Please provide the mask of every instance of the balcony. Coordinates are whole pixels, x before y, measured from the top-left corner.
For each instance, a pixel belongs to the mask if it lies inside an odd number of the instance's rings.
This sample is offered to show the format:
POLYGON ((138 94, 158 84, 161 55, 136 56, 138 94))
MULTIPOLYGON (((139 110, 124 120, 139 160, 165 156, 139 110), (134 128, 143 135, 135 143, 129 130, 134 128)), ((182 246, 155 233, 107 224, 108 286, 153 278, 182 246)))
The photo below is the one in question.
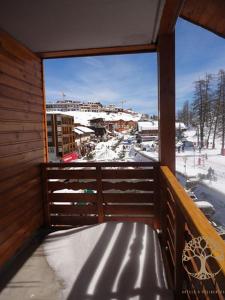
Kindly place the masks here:
MULTIPOLYGON (((130 224, 138 229, 134 246, 130 248, 132 256, 128 262, 138 263, 140 259, 139 253, 146 243, 141 224, 158 242, 159 248, 149 249, 151 264, 146 259, 145 264, 148 271, 145 299, 152 299, 153 288, 156 292, 155 299, 160 299, 159 286, 150 286, 148 280, 157 266, 164 266, 169 289, 177 299, 224 299, 225 286, 225 263, 220 251, 224 254, 224 242, 218 235, 201 212, 187 195, 174 176, 175 170, 175 43, 174 29, 178 15, 225 38, 223 0, 185 0, 147 1, 143 0, 125 1, 94 1, 54 1, 46 0, 44 8, 40 1, 25 1, 2 0, 0 14, 1 22, 0 41, 1 47, 0 60, 0 112, 1 116, 0 127, 1 144, 0 149, 0 193, 1 197, 0 204, 0 273, 4 279, 7 270, 16 272, 20 254, 29 245, 34 245, 34 235, 39 234, 41 229, 49 230, 68 229, 79 226, 84 226, 74 230, 89 232, 89 226, 110 226, 110 224, 121 224, 123 228, 130 224), (158 90, 159 117, 160 121, 159 143, 160 163, 144 164, 96 163, 78 164, 46 164, 48 158, 43 65, 43 59, 96 55, 140 53, 157 52, 159 81, 158 90), (187 249, 183 258, 188 265, 188 273, 182 264, 182 255, 184 247, 194 238, 208 238, 210 242, 205 253, 198 246, 194 258, 192 248, 187 249), (203 258, 200 254, 215 256, 203 265, 203 258), (208 278, 195 278, 204 275, 217 274, 208 278), (157 260, 160 250, 162 253, 161 260, 157 260), (40 163, 42 167, 42 177, 40 171, 40 163)), ((15 294, 4 299, 18 299, 18 290, 24 290, 24 295, 20 299, 31 298, 35 296, 32 289, 42 281, 43 285, 36 294, 39 300, 49 285, 49 278, 44 282, 45 271, 38 273, 39 265, 32 274, 16 282, 12 279, 5 288, 15 294), (36 276, 37 280, 31 280, 36 276)), ((127 294, 121 298, 116 294, 99 297, 83 293, 81 299, 126 299, 127 294)), ((126 293, 123 283, 133 284, 133 272, 125 272, 120 288, 126 293)), ((106 270, 109 275, 117 268, 122 268, 124 261, 113 260, 117 263, 106 270)), ((130 298, 136 297, 143 298, 142 291, 132 287, 130 298)), ((104 240, 105 246, 113 244, 113 235, 107 234, 104 240)), ((96 256, 91 255, 87 261, 92 265, 96 260, 96 256)), ((93 235, 88 237, 83 245, 91 244, 93 235)), ((58 236, 69 235, 71 231, 57 232, 58 236)), ((127 238, 131 241, 132 236, 124 234, 120 240, 127 238)), ((104 290, 105 284, 100 284, 98 292, 104 290)), ((89 272, 83 272, 84 278, 90 278, 89 272)), ((55 299, 54 294, 50 294, 45 299, 55 299)), ((79 239, 70 253, 76 251, 79 239)), ((76 267, 72 262, 68 269, 76 267)), ((51 235, 45 239, 54 240, 51 235)), ((104 250, 101 254, 106 258, 104 250)))
MULTIPOLYGON (((78 163, 64 164, 50 163, 42 165, 45 201, 45 223, 52 229, 68 229, 73 227, 107 222, 119 222, 144 223, 151 227, 157 234, 159 240, 167 276, 170 283, 170 289, 177 295, 184 297, 183 293, 188 292, 193 293, 201 288, 201 290, 210 293, 213 288, 214 293, 221 296, 224 288, 225 268, 224 261, 214 252, 221 248, 223 252, 224 242, 212 227, 209 222, 187 194, 167 166, 160 166, 158 162, 146 163, 116 163, 78 163), (207 249, 216 255, 212 261, 206 261, 206 269, 208 273, 221 270, 216 276, 205 280, 200 280, 190 275, 199 272, 199 261, 192 257, 188 263, 189 275, 182 266, 182 254, 186 243, 201 237, 208 237, 212 242, 212 248, 207 249), (217 250, 213 249, 216 243, 217 250)), ((200 249, 196 249, 199 254, 200 249)))

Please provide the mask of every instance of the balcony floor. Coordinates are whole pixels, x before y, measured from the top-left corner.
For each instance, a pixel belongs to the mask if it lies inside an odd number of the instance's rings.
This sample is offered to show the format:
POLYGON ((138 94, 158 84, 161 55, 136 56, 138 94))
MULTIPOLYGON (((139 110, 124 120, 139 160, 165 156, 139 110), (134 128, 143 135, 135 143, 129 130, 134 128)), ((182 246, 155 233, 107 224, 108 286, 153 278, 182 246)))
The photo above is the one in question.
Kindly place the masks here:
MULTIPOLYGON (((5 287, 0 294, 0 300, 9 300, 13 299, 24 300, 32 299, 47 300, 61 300, 60 291, 62 286, 54 272, 49 265, 46 258, 43 247, 43 243, 37 247, 37 248, 21 267, 8 283, 5 287)), ((18 264, 22 263, 17 261, 16 263, 18 264)), ((24 260, 24 258, 19 258, 19 259, 24 260)))
POLYGON ((165 300, 173 299, 172 291, 168 289, 157 233, 148 226, 142 223, 124 222, 110 222, 89 226, 85 226, 68 230, 54 232, 47 236, 41 244, 7 285, 0 295, 0 300, 23 299, 34 299, 45 300, 49 299, 86 300, 126 299, 139 299, 146 300, 150 299, 165 300))

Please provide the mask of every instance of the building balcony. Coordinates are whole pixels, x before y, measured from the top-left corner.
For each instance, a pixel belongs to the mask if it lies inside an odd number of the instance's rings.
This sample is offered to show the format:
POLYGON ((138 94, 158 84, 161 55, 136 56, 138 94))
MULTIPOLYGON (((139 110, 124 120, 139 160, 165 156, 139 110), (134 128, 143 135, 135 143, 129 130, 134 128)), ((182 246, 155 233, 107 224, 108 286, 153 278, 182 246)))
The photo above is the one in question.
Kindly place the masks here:
MULTIPOLYGON (((202 289, 209 292, 211 287, 220 296, 224 288, 224 277, 225 273, 224 262, 216 252, 224 248, 224 242, 210 224, 208 220, 198 208, 168 168, 156 162, 148 163, 109 163, 83 163, 61 164, 54 163, 42 164, 44 183, 45 207, 45 224, 53 230, 57 229, 68 229, 79 226, 101 224, 124 224, 144 224, 155 233, 161 249, 163 261, 161 262, 165 269, 170 292, 176 296, 186 292, 191 294, 199 288, 199 279, 189 274, 197 274, 199 270, 199 261, 191 256, 192 250, 187 250, 191 258, 184 262, 184 251, 185 245, 196 238, 209 241, 207 251, 211 251, 213 259, 206 262, 205 267, 209 274, 220 270, 215 278, 209 275, 209 279, 200 281, 202 289), (188 273, 184 267, 188 267, 188 273), (217 250, 214 249, 217 244, 217 250)), ((152 256, 155 250, 151 247, 147 250, 152 252, 152 256)), ((106 243, 112 242, 110 235, 106 243)), ((201 253, 198 247, 196 255, 201 253)))
MULTIPOLYGON (((34 244, 34 236, 42 230, 73 229, 76 236, 81 232, 91 233, 83 240, 79 234, 70 253, 56 260, 59 265, 66 259, 68 263, 63 272, 75 269, 83 256, 83 261, 77 281, 68 275, 72 293, 67 299, 95 300, 116 299, 169 299, 174 296, 178 299, 224 299, 225 279, 224 242, 174 177, 175 167, 175 26, 178 15, 225 38, 223 0, 149 1, 114 1, 84 1, 46 1, 44 8, 40 1, 22 1, 10 1, 2 0, 0 13, 2 30, 0 31, 1 59, 0 86, 1 106, 0 132, 1 136, 0 159, 1 203, 0 234, 0 273, 6 284, 6 272, 23 273, 24 265, 18 272, 20 254, 34 244), (113 54, 143 53, 157 52, 159 121, 159 163, 144 164, 140 163, 124 163, 48 164, 47 128, 46 124, 43 61, 47 58, 58 58, 113 54), (93 243, 93 252, 85 256, 88 249, 93 243), (42 163, 42 177, 39 169, 42 163), (92 20, 89 24, 83 20, 92 20), (100 229, 106 233, 99 234, 100 229), (116 243, 117 237, 121 243, 116 243), (184 254, 184 248, 189 245, 184 254), (80 284, 76 290, 78 280, 80 284)), ((4 299, 58 299, 52 291, 59 282, 48 268, 40 270, 42 265, 37 263, 33 271, 11 279, 2 293, 4 299), (47 269, 50 273, 50 277, 45 278, 47 269)), ((70 230, 46 236, 44 243, 52 244, 55 239, 59 242, 49 255, 62 249, 66 236, 72 236, 70 230)), ((34 261, 44 253, 40 249, 34 256, 34 261)), ((104 135, 104 130, 98 130, 100 135, 104 135)), ((59 126, 61 133, 64 126, 59 126)), ((47 266, 46 260, 41 261, 47 266)))
MULTIPOLYGON (((220 237, 203 214, 188 195, 167 166, 162 166, 157 162, 142 163, 128 162, 99 163, 45 163, 41 165, 42 173, 45 234, 34 253, 30 255, 34 246, 34 241, 29 243, 23 251, 28 259, 18 271, 15 266, 21 263, 21 254, 9 264, 11 276, 16 269, 17 274, 8 282, 2 292, 3 299, 12 299, 15 292, 20 296, 24 293, 35 291, 39 293, 39 299, 46 299, 46 292, 49 299, 53 299, 49 294, 48 280, 52 279, 43 265, 46 254, 52 262, 57 256, 56 277, 52 284, 59 294, 63 291, 56 284, 58 275, 57 270, 62 270, 67 278, 71 271, 65 269, 64 260, 73 263, 72 268, 78 268, 80 273, 69 280, 70 292, 64 299, 87 299, 90 295, 90 284, 95 281, 97 272, 99 282, 92 289, 92 299, 112 299, 105 296, 122 298, 134 295, 143 299, 172 299, 186 299, 199 291, 199 283, 205 294, 212 293, 222 297, 224 288, 225 270, 223 256, 224 241, 220 237), (28 282, 31 270, 33 275, 32 282, 36 282, 34 286, 30 285, 21 286, 19 292, 12 289, 22 279, 28 282), (186 246, 201 239, 201 243, 192 249, 186 246), (204 259, 204 265, 199 264, 201 255, 204 259), (61 257, 62 253, 71 253, 65 258, 61 257), (99 269, 104 260, 104 267, 99 274, 99 269), (208 276, 206 280, 200 280, 200 276, 208 276), (111 287, 117 281, 117 288, 111 287), (71 240, 75 244, 71 250, 71 240), (42 249, 47 249, 45 255, 42 249), (113 267, 111 260, 114 256, 113 263, 113 267), (209 260, 205 258, 211 256, 209 260), (125 289, 120 288, 124 285, 125 289)), ((9 271, 5 271, 6 277, 9 271)))

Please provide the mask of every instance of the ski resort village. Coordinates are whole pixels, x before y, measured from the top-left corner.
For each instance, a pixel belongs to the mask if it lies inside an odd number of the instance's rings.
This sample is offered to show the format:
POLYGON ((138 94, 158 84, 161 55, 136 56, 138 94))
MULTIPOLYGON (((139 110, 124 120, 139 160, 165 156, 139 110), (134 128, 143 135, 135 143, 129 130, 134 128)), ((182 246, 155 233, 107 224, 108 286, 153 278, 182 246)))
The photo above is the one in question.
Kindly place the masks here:
MULTIPOLYGON (((159 123, 158 118, 155 114, 151 116, 135 112, 131 109, 125 109, 114 105, 104 106, 99 102, 82 102, 70 100, 59 100, 54 103, 47 104, 48 148, 50 161, 55 162, 98 162, 113 161, 138 162, 158 161, 159 157, 158 139, 159 123)), ((193 116, 191 110, 188 109, 188 103, 185 103, 181 111, 178 112, 178 118, 175 124, 176 134, 176 170, 178 178, 188 193, 195 203, 205 214, 217 231, 225 238, 225 192, 224 188, 225 174, 224 137, 221 133, 222 127, 217 124, 222 120, 219 114, 209 129, 209 127, 203 128, 201 133, 199 127, 193 127, 190 121, 193 116)), ((211 110, 208 114, 213 114, 211 110)))

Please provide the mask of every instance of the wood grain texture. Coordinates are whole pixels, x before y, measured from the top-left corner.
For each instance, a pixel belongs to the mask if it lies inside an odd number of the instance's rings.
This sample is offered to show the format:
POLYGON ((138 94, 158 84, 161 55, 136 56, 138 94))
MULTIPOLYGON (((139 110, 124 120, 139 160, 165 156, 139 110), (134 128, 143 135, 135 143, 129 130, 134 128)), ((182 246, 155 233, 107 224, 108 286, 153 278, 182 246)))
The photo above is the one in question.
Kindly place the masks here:
POLYGON ((153 225, 157 224, 158 220, 156 213, 156 204, 159 200, 156 196, 157 183, 156 176, 159 170, 159 163, 133 163, 125 162, 95 163, 78 163, 64 164, 52 163, 42 164, 43 173, 45 177, 45 181, 47 205, 46 211, 50 215, 45 219, 49 219, 50 225, 54 227, 65 226, 74 226, 82 224, 91 224, 95 222, 100 223, 109 220, 117 220, 138 221, 153 225), (71 189, 71 192, 65 194, 64 189, 71 189))
POLYGON ((181 17, 193 23, 213 32, 214 33, 224 38, 225 38, 225 19, 224 15, 225 9, 225 0, 186 0, 180 14, 181 17))
POLYGON ((98 218, 95 216, 52 216, 51 219, 51 224, 54 225, 71 225, 75 226, 82 225, 86 225, 97 224, 98 222, 98 218))
MULTIPOLYGON (((193 296, 194 294, 198 295, 200 290, 205 292, 208 296, 208 299, 223 299, 223 292, 225 288, 225 261, 217 257, 218 252, 224 252, 225 247, 225 243, 212 226, 202 212, 188 195, 167 166, 160 167, 161 181, 163 192, 161 196, 161 200, 164 204, 164 219, 166 215, 166 221, 163 227, 163 244, 167 246, 167 258, 170 263, 170 267, 173 275, 173 281, 176 299, 181 299, 183 286, 191 288, 191 296, 195 299, 199 299, 193 296), (197 237, 207 238, 211 241, 213 246, 209 248, 215 259, 206 260, 206 268, 210 273, 210 270, 220 270, 219 276, 205 280, 194 279, 192 276, 187 276, 182 264, 182 254, 185 244, 197 237)), ((199 266, 196 260, 193 258, 189 260, 188 271, 198 273, 199 271, 199 266)), ((199 249, 195 250, 200 254, 199 249)))
POLYGON ((153 44, 145 44, 143 45, 119 46, 117 47, 107 47, 97 48, 83 49, 69 50, 61 51, 45 52, 37 53, 38 56, 42 58, 53 58, 72 57, 76 57, 104 55, 123 54, 136 53, 155 52, 157 47, 153 44))
POLYGON ((34 54, 16 41, 5 32, 0 31, 0 171, 0 212, 2 217, 0 219, 0 267, 18 251, 24 243, 43 223, 43 212, 40 163, 45 162, 43 119, 43 87, 41 69, 41 60, 34 54))
POLYGON ((174 33, 169 34, 164 34, 159 36, 158 51, 158 65, 159 87, 159 115, 160 119, 159 134, 160 144, 159 155, 159 159, 162 165, 167 165, 174 174, 175 170, 175 40, 174 33))
POLYGON ((159 35, 165 34, 169 34, 173 33, 176 23, 178 17, 184 4, 185 0, 166 0, 165 3, 162 16, 161 19, 159 31, 159 35))

